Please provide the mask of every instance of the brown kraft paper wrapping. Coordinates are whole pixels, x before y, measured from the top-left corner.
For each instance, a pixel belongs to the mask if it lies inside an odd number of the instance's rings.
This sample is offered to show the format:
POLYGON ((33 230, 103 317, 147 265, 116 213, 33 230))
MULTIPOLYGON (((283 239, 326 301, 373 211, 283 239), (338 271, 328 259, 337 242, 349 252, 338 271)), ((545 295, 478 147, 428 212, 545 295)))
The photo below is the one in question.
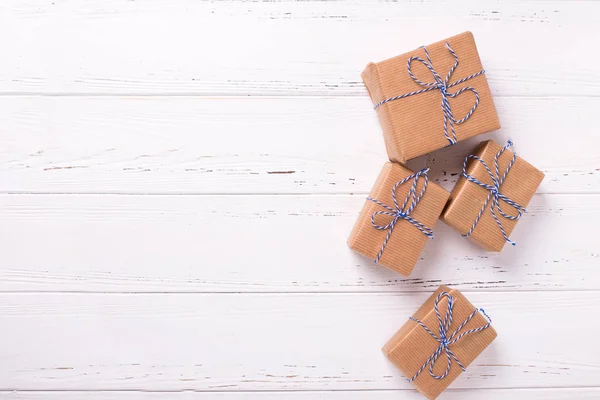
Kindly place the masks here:
MULTIPOLYGON (((378 263, 405 276, 410 274, 419 257, 422 250, 429 239, 426 235, 408 221, 401 219, 397 223, 378 263)), ((374 202, 366 200, 361 212, 348 240, 348 244, 352 250, 375 261, 389 231, 376 229, 372 224, 371 217, 376 211, 388 211, 374 202)), ((432 230, 450 196, 448 192, 440 186, 430 181, 424 195, 412 212, 410 216, 432 230)), ((380 201, 393 208, 392 188, 399 181, 415 173, 400 164, 387 162, 378 177, 369 197, 380 201)), ((408 194, 413 181, 409 181, 397 187, 396 196, 400 206, 408 194)), ((383 226, 393 220, 392 216, 378 215, 375 222, 383 226)), ((423 188, 424 178, 418 180, 417 193, 423 188)))
MULTIPOLYGON (((447 146, 450 144, 444 133, 444 114, 441 107, 442 96, 440 90, 436 89, 386 103, 380 106, 376 110, 384 135, 388 155, 390 160, 403 163, 411 159, 447 146)), ((374 104, 388 98, 420 90, 425 88, 414 81, 407 72, 407 63, 409 58, 415 56, 427 61, 423 48, 415 50, 378 63, 369 63, 361 75, 374 104)), ((445 46, 447 41, 458 57, 459 63, 448 82, 450 84, 483 70, 472 32, 466 32, 427 46, 434 69, 443 80, 455 62, 454 57, 445 46)), ((465 87, 471 87, 478 92, 480 100, 475 112, 462 124, 454 123, 457 141, 461 141, 480 134, 499 129, 500 124, 485 74, 482 74, 448 89, 448 94, 452 94, 465 87)), ((467 90, 456 97, 448 99, 454 118, 460 120, 469 113, 476 100, 474 93, 467 90)), ((430 70, 419 61, 412 61, 412 71, 415 77, 425 83, 435 82, 430 70)), ((452 136, 451 130, 448 125, 448 135, 452 136)))
MULTIPOLYGON (((486 199, 490 192, 480 186, 461 177, 458 181, 451 194, 450 199, 442 216, 443 221, 464 235, 470 230, 486 199)), ((544 177, 543 173, 517 155, 516 160, 500 187, 500 193, 522 206, 526 208, 544 177)), ((475 228, 469 237, 473 242, 490 251, 500 252, 506 243, 498 225, 491 214, 491 202, 490 200, 475 228)), ((494 172, 494 157, 503 147, 499 144, 490 140, 480 144, 473 154, 479 156, 494 172)), ((492 184, 491 177, 482 164, 471 159, 467 166, 466 172, 483 183, 492 184)), ((503 227, 507 236, 510 236, 518 221, 502 217, 496 208, 495 212, 503 227)), ((500 175, 504 173, 514 154, 508 148, 498 159, 500 175)), ((513 216, 517 215, 517 211, 511 206, 500 200, 500 205, 505 213, 513 216)))
MULTIPOLYGON (((394 365, 401 370, 407 379, 412 378, 439 347, 439 343, 421 326, 416 322, 409 319, 401 328, 384 346, 382 350, 394 365)), ((446 292, 454 298, 452 322, 447 332, 449 337, 472 314, 475 308, 459 291, 441 285, 436 292, 413 314, 413 318, 420 320, 435 334, 439 336, 439 323, 434 310, 434 303, 440 293, 446 292)), ((466 335, 455 343, 451 344, 449 348, 466 369, 496 337, 498 333, 490 326, 484 330, 466 335)), ((430 374, 428 365, 412 383, 420 393, 429 399, 435 399, 463 372, 460 367, 453 359, 448 376, 442 379, 435 379, 430 374)), ((484 326, 489 322, 481 312, 477 312, 469 322, 461 329, 459 334, 466 331, 484 326)), ((433 372, 437 375, 442 375, 447 368, 447 358, 446 353, 442 352, 434 366, 433 372)), ((440 314, 444 319, 448 305, 447 297, 441 297, 438 307, 440 314)))

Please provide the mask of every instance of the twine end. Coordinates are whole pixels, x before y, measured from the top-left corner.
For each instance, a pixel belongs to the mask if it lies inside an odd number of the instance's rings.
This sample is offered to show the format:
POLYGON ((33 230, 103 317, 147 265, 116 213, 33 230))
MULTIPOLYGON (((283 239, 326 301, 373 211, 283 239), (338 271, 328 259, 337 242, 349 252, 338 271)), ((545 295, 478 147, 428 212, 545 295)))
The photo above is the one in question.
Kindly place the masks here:
POLYGON ((488 315, 483 308, 479 308, 478 310, 487 318, 490 323, 492 322, 491 318, 488 315))

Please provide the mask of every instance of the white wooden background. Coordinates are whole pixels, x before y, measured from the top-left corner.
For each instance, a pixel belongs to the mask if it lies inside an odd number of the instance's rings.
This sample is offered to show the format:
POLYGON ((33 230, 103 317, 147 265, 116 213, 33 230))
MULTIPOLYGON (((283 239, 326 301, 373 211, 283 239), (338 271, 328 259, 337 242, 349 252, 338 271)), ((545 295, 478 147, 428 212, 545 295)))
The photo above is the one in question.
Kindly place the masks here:
MULTIPOLYGON (((598 340, 600 301, 600 197, 598 27, 599 1, 506 1, 474 0, 467 2, 399 1, 2 0, 0 12, 0 398, 31 400, 164 400, 261 398, 267 400, 421 399, 379 351, 382 344, 441 282, 460 289, 492 315, 499 337, 443 397, 447 399, 600 399, 600 351, 598 340), (499 254, 484 253, 441 223, 411 278, 405 279, 353 254, 344 242, 385 156, 379 125, 359 77, 364 65, 466 30, 474 31, 504 129, 483 138, 514 139, 518 152, 545 172, 547 177, 513 236, 519 244, 499 254)), ((437 181, 451 189, 464 155, 477 141, 471 141, 411 162, 415 168, 428 162, 437 181)))

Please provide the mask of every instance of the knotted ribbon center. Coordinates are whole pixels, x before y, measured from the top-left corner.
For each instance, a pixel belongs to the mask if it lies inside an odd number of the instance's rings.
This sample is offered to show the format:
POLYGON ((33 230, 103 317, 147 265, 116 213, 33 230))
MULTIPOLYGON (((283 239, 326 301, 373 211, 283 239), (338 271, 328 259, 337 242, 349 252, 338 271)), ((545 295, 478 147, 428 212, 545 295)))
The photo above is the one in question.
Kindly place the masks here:
POLYGON ((377 229, 382 230, 387 230, 388 233, 380 250, 374 262, 379 262, 384 250, 397 223, 401 220, 406 220, 418 229, 429 238, 434 238, 433 230, 417 220, 410 215, 416 207, 427 189, 429 168, 426 168, 401 180, 394 185, 391 192, 394 207, 389 206, 378 200, 370 197, 367 199, 377 204, 388 211, 376 211, 371 218, 372 225, 377 229), (401 206, 397 200, 396 193, 397 188, 412 180, 412 184, 410 189, 401 206), (383 215, 391 217, 391 221, 384 225, 378 224, 374 219, 379 215, 383 215), (418 181, 422 176, 424 180, 424 184, 420 192, 417 191, 418 181))
POLYGON ((444 134, 450 145, 454 145, 458 141, 456 135, 454 124, 461 124, 467 121, 476 110, 480 100, 478 92, 472 87, 464 87, 453 93, 449 93, 448 89, 485 73, 485 69, 454 82, 449 83, 451 76, 459 64, 459 59, 447 41, 446 47, 455 59, 455 62, 446 75, 444 79, 435 71, 430 56, 426 47, 422 46, 427 60, 414 56, 409 58, 407 64, 407 71, 412 80, 424 88, 413 92, 403 94, 385 99, 374 105, 375 109, 384 104, 390 102, 433 90, 439 90, 441 94, 441 106, 444 122, 444 134), (475 103, 467 114, 462 119, 455 119, 448 99, 454 98, 467 91, 472 92, 475 96, 475 103), (417 78, 412 72, 412 61, 418 61, 428 68, 434 79, 432 82, 423 82, 417 78))
POLYGON ((442 292, 437 297, 434 303, 434 308, 439 324, 439 332, 437 335, 422 322, 414 317, 409 318, 416 322, 428 332, 439 344, 438 348, 433 353, 408 382, 413 382, 429 364, 429 372, 432 377, 436 379, 443 379, 450 373, 453 359, 457 363, 462 370, 467 370, 450 348, 450 346, 457 342, 467 335, 479 332, 488 328, 491 324, 491 320, 483 309, 475 309, 460 325, 450 336, 448 332, 452 324, 454 299, 448 292, 442 292), (462 332, 461 331, 467 324, 479 311, 487 318, 488 323, 480 327, 462 332), (440 376, 433 372, 434 366, 438 359, 444 352, 446 354, 447 364, 445 371, 440 376), (443 296, 447 298, 448 304, 445 316, 442 320, 439 310, 439 303, 443 296))
POLYGON ((464 161, 462 174, 467 180, 480 186, 487 190, 489 193, 472 226, 468 232, 463 236, 467 237, 472 234, 487 206, 491 202, 490 210, 492 215, 500 230, 505 240, 513 245, 517 244, 509 239, 503 226, 496 213, 505 218, 511 220, 519 220, 526 211, 525 208, 500 192, 500 188, 516 160, 516 153, 513 153, 513 157, 501 176, 498 159, 507 149, 514 144, 509 140, 507 144, 494 156, 494 172, 490 169, 486 162, 476 155, 470 155, 466 157, 464 161), (474 159, 483 165, 491 179, 492 184, 485 183, 467 173, 467 164, 470 159, 474 159), (516 215, 511 215, 505 212, 501 206, 501 201, 507 204, 516 210, 516 215))

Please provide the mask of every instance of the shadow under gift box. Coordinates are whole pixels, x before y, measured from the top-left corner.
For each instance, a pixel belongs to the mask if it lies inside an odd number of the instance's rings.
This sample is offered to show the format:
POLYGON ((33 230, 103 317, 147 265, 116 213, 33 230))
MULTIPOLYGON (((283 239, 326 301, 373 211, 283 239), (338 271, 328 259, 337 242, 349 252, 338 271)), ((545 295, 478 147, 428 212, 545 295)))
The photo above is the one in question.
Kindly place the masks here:
MULTIPOLYGON (((421 252, 429 239, 422 231, 405 219, 399 219, 396 224, 382 253, 378 263, 395 271, 405 276, 409 275, 417 262, 421 252)), ((349 247, 356 252, 370 259, 375 261, 383 246, 389 231, 378 229, 374 226, 372 219, 374 213, 382 211, 389 211, 380 205, 367 199, 348 240, 349 247)), ((414 219, 432 230, 446 203, 450 193, 440 186, 429 181, 426 191, 410 215, 414 219)), ((370 193, 369 198, 375 199, 393 208, 392 188, 400 181, 415 173, 400 164, 387 162, 380 173, 370 193)), ((400 207, 409 193, 413 181, 411 180, 398 186, 395 193, 400 207)), ((383 226, 392 221, 393 216, 380 214, 375 217, 375 224, 383 226)), ((426 179, 420 178, 416 190, 420 194, 426 179)))
MULTIPOLYGON (((473 182, 469 181, 462 175, 453 190, 445 210, 442 215, 442 220, 465 236, 470 231, 486 200, 491 192, 473 182)), ((519 205, 526 208, 544 178, 545 174, 518 156, 499 188, 499 192, 519 205)), ((492 214, 491 209, 493 203, 491 198, 469 237, 475 243, 487 250, 497 252, 501 251, 507 242, 492 214)), ((494 141, 489 140, 481 143, 473 154, 483 160, 495 175, 494 158, 503 147, 494 141)), ((467 165, 466 173, 483 183, 491 185, 493 183, 489 173, 481 162, 471 159, 467 165)), ((514 229, 518 221, 503 217, 496 207, 495 212, 508 238, 514 229)), ((502 176, 512 160, 514 153, 507 149, 498 159, 499 175, 502 176)), ((505 213, 513 216, 517 215, 517 210, 501 199, 499 205, 505 213)))
MULTIPOLYGON (((431 356, 440 347, 440 343, 415 321, 409 319, 393 337, 386 343, 382 349, 384 353, 396 367, 400 369, 409 381, 419 370, 423 369, 412 382, 418 391, 429 399, 436 399, 463 371, 453 358, 448 373, 442 380, 432 377, 429 370, 430 364, 421 369, 431 356)), ((447 332, 448 337, 452 335, 471 314, 475 311, 475 307, 458 291, 441 285, 434 294, 414 313, 412 317, 419 320, 439 337, 440 324, 434 307, 437 296, 446 291, 453 299, 452 321, 447 332)), ((491 325, 480 331, 467 334, 447 347, 466 369, 479 355, 498 335, 491 325)), ((474 315, 454 337, 470 330, 483 327, 490 322, 479 310, 474 315)), ((442 376, 447 367, 448 361, 446 353, 441 352, 433 368, 434 375, 442 376)), ((438 308, 442 320, 446 315, 448 304, 448 297, 440 297, 438 308)))
MULTIPOLYGON (((428 91, 385 103, 377 107, 376 111, 383 131, 387 152, 390 160, 402 163, 414 158, 450 145, 444 133, 444 112, 442 108, 442 91, 438 89, 428 91)), ((407 63, 412 56, 428 61, 423 47, 396 57, 377 63, 369 63, 363 72, 362 77, 373 103, 377 104, 386 99, 432 87, 429 83, 435 83, 433 74, 421 61, 412 61, 412 74, 425 85, 418 84, 407 72, 407 63)), ((449 106, 455 120, 459 121, 469 113, 476 101, 476 95, 469 89, 455 97, 451 95, 466 87, 476 90, 480 99, 476 109, 464 123, 454 123, 457 142, 480 134, 499 129, 500 124, 485 74, 484 73, 456 85, 447 88, 449 106)), ((447 82, 448 85, 482 71, 483 67, 471 32, 466 32, 426 46, 434 69, 443 82, 456 60, 446 46, 447 41, 460 61, 447 82)), ((449 124, 447 130, 448 135, 453 136, 449 124)))

